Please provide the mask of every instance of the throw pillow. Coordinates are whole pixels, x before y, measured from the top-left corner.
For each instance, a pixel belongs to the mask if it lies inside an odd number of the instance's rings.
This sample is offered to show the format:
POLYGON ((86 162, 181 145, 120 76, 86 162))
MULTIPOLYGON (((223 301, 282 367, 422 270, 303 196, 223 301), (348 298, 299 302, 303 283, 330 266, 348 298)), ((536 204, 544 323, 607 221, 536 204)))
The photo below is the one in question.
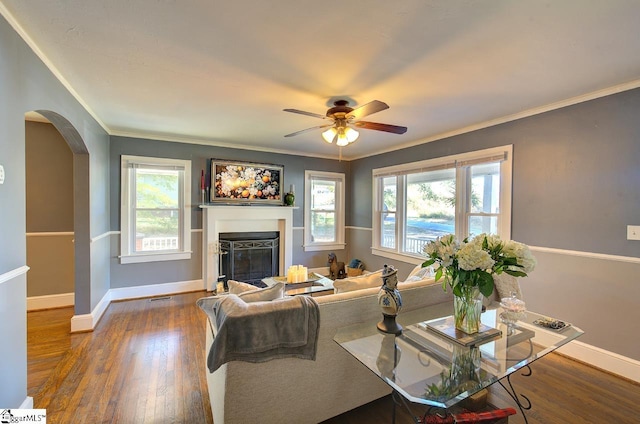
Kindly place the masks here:
POLYGON ((406 281, 418 281, 433 276, 433 270, 431 266, 427 267, 423 267, 420 263, 412 270, 408 277, 406 281))
POLYGON ((522 295, 519 283, 518 278, 505 273, 499 274, 493 274, 494 284, 498 299, 509 297, 515 292, 517 299, 522 299, 522 295))
POLYGON ((382 273, 382 269, 374 272, 356 277, 347 277, 349 278, 335 280, 333 285, 336 293, 341 293, 373 287, 382 287, 382 281, 381 277, 382 273))
POLYGON ((260 289, 260 288, 251 284, 237 281, 233 280, 228 280, 227 283, 229 289, 229 293, 238 295, 242 293, 252 291, 256 291, 260 289))
POLYGON ((240 294, 237 296, 247 303, 262 301, 270 301, 284 297, 284 293, 285 283, 279 282, 271 286, 263 289, 259 289, 254 291, 248 291, 240 294))

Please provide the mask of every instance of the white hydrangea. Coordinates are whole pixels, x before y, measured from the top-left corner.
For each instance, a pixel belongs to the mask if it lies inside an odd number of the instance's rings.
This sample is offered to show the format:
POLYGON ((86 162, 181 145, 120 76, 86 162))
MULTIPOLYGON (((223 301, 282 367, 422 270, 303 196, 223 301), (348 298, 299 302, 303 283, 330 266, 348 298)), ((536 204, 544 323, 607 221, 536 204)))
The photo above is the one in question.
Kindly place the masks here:
POLYGON ((475 237, 474 239, 478 239, 481 245, 483 241, 486 238, 488 245, 488 250, 492 250, 499 246, 503 244, 503 242, 500 238, 499 236, 492 234, 479 234, 481 235, 475 237))
POLYGON ((475 239, 472 241, 463 245, 458 252, 458 264, 461 269, 469 271, 479 269, 484 270, 491 269, 495 263, 487 251, 483 250, 480 243, 475 239))
MULTIPOLYGON (((522 265, 522 271, 528 274, 529 273, 534 270, 534 269, 537 264, 537 262, 530 250, 529 247, 524 244, 511 240, 504 242, 503 253, 508 256, 516 257, 518 264, 522 265)), ((520 270, 516 268, 515 270, 520 270)))

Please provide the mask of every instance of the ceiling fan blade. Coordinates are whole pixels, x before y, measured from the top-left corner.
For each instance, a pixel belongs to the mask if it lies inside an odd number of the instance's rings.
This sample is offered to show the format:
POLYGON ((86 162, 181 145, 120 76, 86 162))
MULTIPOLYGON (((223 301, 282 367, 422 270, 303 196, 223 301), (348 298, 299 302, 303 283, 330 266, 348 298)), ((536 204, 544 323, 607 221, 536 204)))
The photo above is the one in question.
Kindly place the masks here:
POLYGON ((303 133, 314 130, 325 128, 333 126, 335 124, 331 123, 333 124, 330 124, 318 126, 313 127, 302 130, 292 133, 286 135, 283 137, 290 137, 298 135, 302 133, 303 133))
POLYGON ((346 119, 359 119, 366 116, 376 113, 389 108, 389 107, 386 103, 376 100, 375 100, 356 108, 346 115, 346 119))
POLYGON ((328 118, 324 115, 322 115, 310 112, 294 109, 283 109, 283 111, 300 114, 318 118, 322 119, 326 119, 328 118))
POLYGON ((353 122, 352 125, 362 128, 373 130, 389 132, 389 133, 402 134, 406 133, 407 127, 379 123, 364 121, 353 122))

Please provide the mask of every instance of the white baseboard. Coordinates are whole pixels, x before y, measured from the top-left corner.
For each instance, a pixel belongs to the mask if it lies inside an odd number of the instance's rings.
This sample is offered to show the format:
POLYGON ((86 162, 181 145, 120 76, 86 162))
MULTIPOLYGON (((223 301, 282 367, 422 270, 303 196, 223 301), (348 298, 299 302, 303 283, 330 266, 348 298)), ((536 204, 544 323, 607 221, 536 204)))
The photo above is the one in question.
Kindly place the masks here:
POLYGON ((109 290, 90 314, 74 315, 71 320, 71 332, 84 332, 93 330, 111 302, 110 292, 109 290))
MULTIPOLYGON (((580 340, 574 340, 557 349, 558 352, 576 360, 580 361, 606 371, 640 383, 640 361, 635 360, 579 341, 580 340)), ((552 345, 563 337, 562 336, 548 331, 542 331, 537 327, 522 323, 518 324, 536 330, 536 336, 534 340, 539 339, 543 345, 552 345)))
POLYGON ((71 306, 75 305, 75 293, 64 293, 61 294, 38 296, 27 297, 27 311, 55 308, 71 306))
POLYGON ((130 287, 111 289, 109 291, 111 301, 118 300, 133 299, 137 298, 164 295, 175 293, 180 293, 193 291, 204 290, 204 285, 203 280, 193 280, 191 281, 179 282, 130 287))
POLYGON ((579 341, 574 341, 558 349, 559 352, 570 357, 593 366, 634 381, 640 383, 640 361, 635 360, 579 341))
POLYGON ((204 285, 203 280, 193 280, 191 281, 179 282, 121 288, 111 289, 109 290, 90 314, 76 315, 71 319, 71 332, 79 332, 92 331, 112 301, 131 299, 195 291, 204 290, 204 285))
POLYGON ((19 409, 34 409, 33 397, 31 397, 27 396, 20 406, 19 409))

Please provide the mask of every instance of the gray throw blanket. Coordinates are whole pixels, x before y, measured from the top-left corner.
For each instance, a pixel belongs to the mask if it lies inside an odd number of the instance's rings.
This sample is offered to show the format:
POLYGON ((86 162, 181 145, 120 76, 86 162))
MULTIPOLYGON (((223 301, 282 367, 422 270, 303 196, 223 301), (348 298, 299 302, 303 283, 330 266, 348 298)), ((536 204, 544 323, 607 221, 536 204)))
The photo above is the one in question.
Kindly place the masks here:
POLYGON ((246 303, 236 295, 231 294, 224 296, 199 299, 196 304, 208 315, 210 322, 215 325, 217 331, 208 355, 207 364, 209 371, 213 372, 223 364, 230 361, 262 362, 285 357, 294 357, 311 360, 315 360, 319 330, 319 310, 317 302, 312 297, 298 296, 269 301, 246 303))

